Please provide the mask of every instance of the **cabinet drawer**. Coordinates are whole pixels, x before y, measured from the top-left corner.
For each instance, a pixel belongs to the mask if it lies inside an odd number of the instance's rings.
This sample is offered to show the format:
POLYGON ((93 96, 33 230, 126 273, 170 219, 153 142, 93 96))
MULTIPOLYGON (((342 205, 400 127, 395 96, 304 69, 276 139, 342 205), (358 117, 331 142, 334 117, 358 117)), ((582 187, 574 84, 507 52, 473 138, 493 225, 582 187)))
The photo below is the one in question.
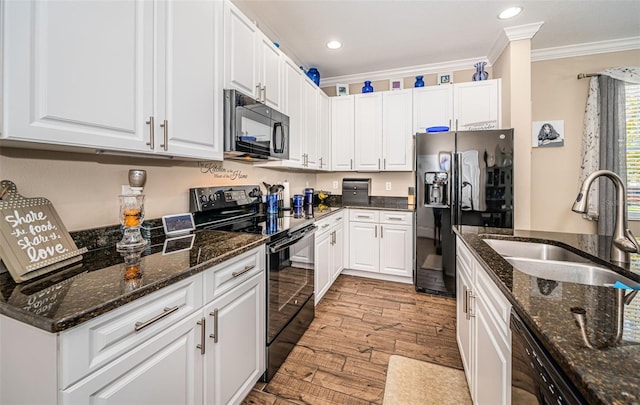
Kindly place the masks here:
POLYGON ((457 259, 467 271, 470 278, 472 282, 474 281, 473 272, 474 272, 473 265, 474 260, 472 254, 461 239, 457 237, 456 251, 457 255, 457 259))
POLYGON ((368 222, 379 223, 379 211, 374 210, 370 210, 350 209, 349 212, 349 218, 351 222, 368 222))
POLYGON ((122 355, 144 344, 151 338, 203 306, 202 291, 202 275, 198 274, 128 304, 63 333, 60 340, 61 350, 61 385, 62 389, 122 355))
POLYGON ((260 272, 264 270, 265 264, 265 248, 263 244, 262 246, 244 253, 234 258, 224 262, 208 270, 204 274, 204 301, 207 303, 216 298, 260 272))
POLYGON ((382 211, 380 215, 380 224, 393 224, 412 225, 412 212, 390 211, 382 211))
POLYGON ((330 230, 330 228, 333 224, 333 216, 329 216, 329 217, 323 219, 315 222, 315 227, 316 225, 317 229, 315 236, 317 238, 330 230))

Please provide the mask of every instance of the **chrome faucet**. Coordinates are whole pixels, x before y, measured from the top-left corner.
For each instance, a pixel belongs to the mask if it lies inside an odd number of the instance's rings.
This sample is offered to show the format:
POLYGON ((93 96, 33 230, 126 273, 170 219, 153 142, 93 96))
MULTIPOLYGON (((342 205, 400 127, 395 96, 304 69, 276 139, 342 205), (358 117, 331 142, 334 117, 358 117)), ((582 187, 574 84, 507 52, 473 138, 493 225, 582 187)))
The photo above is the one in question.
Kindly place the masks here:
POLYGON ((607 177, 613 181, 616 189, 616 217, 610 256, 611 261, 626 264, 630 262, 630 253, 640 253, 640 246, 628 227, 627 216, 626 186, 620 177, 614 172, 607 170, 599 170, 590 174, 583 182, 579 193, 572 207, 572 211, 583 214, 587 212, 589 190, 594 180, 601 176, 607 177))

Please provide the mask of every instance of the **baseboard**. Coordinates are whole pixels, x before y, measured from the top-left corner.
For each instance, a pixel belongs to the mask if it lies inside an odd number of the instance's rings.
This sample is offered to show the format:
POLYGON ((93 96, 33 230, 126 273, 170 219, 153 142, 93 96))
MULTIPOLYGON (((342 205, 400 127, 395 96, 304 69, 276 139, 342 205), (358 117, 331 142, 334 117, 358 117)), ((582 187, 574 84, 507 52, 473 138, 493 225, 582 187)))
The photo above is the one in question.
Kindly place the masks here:
POLYGON ((373 279, 386 281, 390 281, 408 284, 413 284, 413 277, 407 277, 397 276, 380 273, 369 272, 365 271, 348 269, 344 269, 341 273, 342 274, 360 277, 373 279))

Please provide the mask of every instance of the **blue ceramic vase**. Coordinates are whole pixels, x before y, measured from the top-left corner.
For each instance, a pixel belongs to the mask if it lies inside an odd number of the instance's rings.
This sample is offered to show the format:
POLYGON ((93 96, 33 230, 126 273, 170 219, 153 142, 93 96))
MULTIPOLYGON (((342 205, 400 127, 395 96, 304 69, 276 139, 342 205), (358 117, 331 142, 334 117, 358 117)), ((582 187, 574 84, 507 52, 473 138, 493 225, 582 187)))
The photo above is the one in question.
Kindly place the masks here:
POLYGON ((318 86, 319 86, 320 78, 320 74, 317 68, 311 67, 306 73, 309 78, 318 86))
POLYGON ((372 85, 371 86, 371 81, 365 81, 362 89, 362 93, 369 93, 374 91, 374 89, 372 85))
POLYGON ((472 80, 475 81, 487 80, 489 75, 488 72, 484 71, 484 68, 486 64, 486 62, 478 62, 473 66, 476 68, 476 72, 472 75, 472 80))
POLYGON ((414 84, 414 87, 424 87, 425 85, 424 80, 423 82, 423 77, 421 74, 420 76, 416 76, 416 80, 414 84))

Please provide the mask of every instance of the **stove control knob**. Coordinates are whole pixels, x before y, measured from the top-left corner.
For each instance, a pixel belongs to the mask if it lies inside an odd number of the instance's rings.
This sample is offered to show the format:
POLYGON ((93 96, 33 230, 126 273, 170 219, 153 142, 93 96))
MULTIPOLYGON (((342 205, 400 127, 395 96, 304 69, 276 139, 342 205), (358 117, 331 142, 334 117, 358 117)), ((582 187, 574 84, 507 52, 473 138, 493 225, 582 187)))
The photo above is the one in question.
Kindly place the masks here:
POLYGON ((208 199, 209 202, 214 202, 216 199, 216 195, 214 194, 209 194, 208 199))
POLYGON ((200 196, 200 198, 201 202, 205 203, 207 202, 207 198, 204 194, 200 196))

